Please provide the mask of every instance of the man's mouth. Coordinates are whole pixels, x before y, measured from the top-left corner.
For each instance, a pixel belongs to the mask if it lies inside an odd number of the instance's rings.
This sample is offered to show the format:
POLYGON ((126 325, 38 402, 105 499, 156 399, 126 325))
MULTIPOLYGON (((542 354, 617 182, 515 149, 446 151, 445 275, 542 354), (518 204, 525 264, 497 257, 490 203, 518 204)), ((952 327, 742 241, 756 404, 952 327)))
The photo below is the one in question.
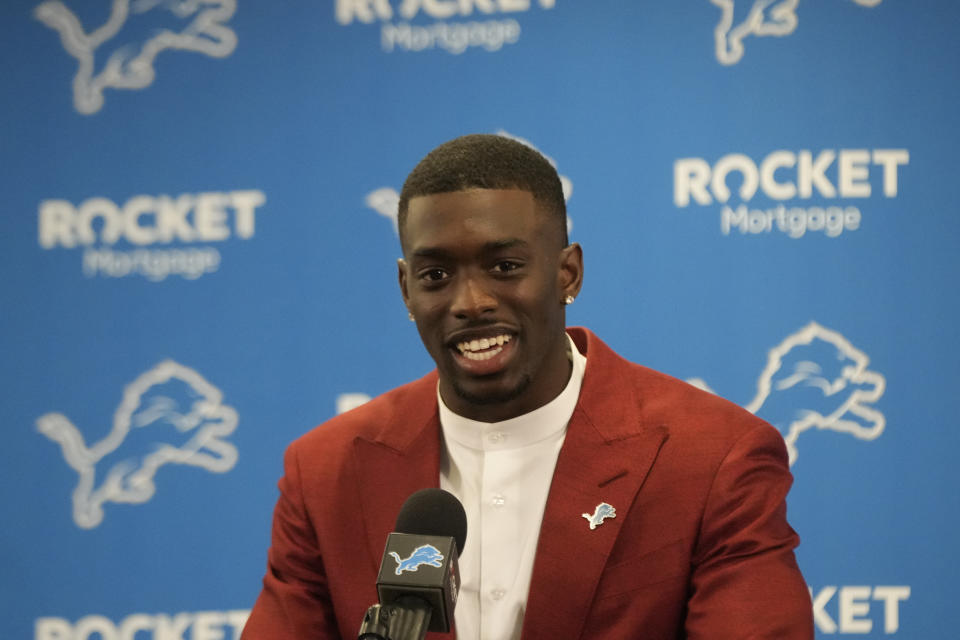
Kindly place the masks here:
POLYGON ((511 340, 511 336, 507 334, 499 334, 501 335, 470 340, 457 343, 456 347, 459 351, 461 355, 470 360, 477 361, 489 360, 503 351, 503 345, 511 340))

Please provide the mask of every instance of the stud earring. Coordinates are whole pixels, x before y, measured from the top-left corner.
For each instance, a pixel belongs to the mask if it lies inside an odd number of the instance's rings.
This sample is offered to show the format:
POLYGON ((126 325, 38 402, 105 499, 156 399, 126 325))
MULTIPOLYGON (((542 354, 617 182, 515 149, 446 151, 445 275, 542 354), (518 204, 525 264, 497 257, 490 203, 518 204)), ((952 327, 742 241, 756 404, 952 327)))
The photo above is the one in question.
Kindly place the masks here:
POLYGON ((408 311, 408 317, 411 322, 415 322, 415 318, 412 312, 408 311))
POLYGON ((564 303, 565 305, 569 305, 573 303, 575 299, 573 295, 567 295, 564 299, 564 303))

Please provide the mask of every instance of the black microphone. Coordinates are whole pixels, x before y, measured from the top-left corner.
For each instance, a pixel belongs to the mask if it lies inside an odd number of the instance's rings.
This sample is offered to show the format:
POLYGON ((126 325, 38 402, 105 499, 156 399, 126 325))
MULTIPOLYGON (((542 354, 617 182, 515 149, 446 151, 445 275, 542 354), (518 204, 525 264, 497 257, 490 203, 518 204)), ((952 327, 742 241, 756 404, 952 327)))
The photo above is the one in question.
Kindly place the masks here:
POLYGON ((448 632, 454 617, 453 613, 460 586, 458 559, 466 539, 466 516, 462 505, 453 495, 440 489, 423 489, 411 495, 400 510, 393 533, 389 534, 377 580, 377 587, 380 604, 369 607, 358 635, 358 640, 422 640, 428 631, 448 632))

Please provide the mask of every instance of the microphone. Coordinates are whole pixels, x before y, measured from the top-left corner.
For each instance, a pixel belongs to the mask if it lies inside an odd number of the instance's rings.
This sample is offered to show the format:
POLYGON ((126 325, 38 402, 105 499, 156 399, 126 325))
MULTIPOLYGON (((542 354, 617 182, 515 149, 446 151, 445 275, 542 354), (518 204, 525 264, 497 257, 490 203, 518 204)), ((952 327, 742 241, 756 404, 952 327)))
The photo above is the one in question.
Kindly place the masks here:
POLYGON ((454 617, 453 613, 460 586, 458 559, 466 539, 466 515, 460 501, 448 492, 436 488, 417 491, 406 500, 397 518, 395 532, 389 533, 377 581, 377 589, 380 603, 367 610, 357 640, 422 640, 427 631, 449 632, 454 617))

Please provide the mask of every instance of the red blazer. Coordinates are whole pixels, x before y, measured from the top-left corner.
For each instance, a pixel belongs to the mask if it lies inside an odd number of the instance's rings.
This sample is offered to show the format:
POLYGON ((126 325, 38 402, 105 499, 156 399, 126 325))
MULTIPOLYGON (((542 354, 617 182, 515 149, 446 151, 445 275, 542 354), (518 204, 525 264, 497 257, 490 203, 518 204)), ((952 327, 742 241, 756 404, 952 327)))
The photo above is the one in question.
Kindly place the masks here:
MULTIPOLYGON (((672 378, 624 360, 586 329, 569 329, 587 364, 584 381, 559 457, 544 514, 523 626, 523 639, 760 639, 813 639, 812 605, 793 553, 799 538, 786 522, 785 498, 792 481, 783 440, 776 430, 740 407, 672 378), (583 516, 603 501, 615 507, 617 516, 591 531, 583 516)), ((264 585, 243 633, 243 640, 355 639, 366 608, 377 601, 375 580, 387 536, 405 499, 417 489, 438 486, 441 446, 435 372, 336 417, 298 439, 286 452, 264 585)))

